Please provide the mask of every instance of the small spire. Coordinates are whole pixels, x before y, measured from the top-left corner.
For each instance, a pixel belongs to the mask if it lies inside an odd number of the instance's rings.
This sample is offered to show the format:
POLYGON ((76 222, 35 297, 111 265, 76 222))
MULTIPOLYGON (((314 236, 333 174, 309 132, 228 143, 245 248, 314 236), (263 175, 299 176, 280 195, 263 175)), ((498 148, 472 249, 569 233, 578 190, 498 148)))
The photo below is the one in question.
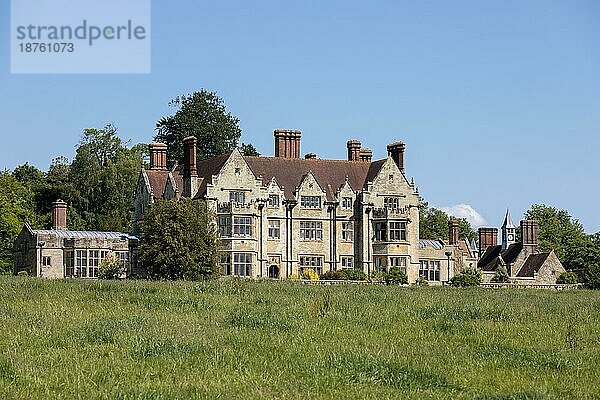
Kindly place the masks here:
POLYGON ((515 228, 515 227, 511 219, 510 212, 508 208, 507 209, 504 221, 502 228, 515 228))

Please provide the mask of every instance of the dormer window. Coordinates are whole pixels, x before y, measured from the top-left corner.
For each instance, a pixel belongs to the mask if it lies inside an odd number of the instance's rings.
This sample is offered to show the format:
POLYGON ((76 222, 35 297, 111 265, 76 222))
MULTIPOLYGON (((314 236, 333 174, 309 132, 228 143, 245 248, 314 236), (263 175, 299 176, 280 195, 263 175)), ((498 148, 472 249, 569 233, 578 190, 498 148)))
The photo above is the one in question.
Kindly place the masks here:
POLYGON ((354 200, 350 197, 343 197, 342 200, 342 208, 345 209, 352 209, 353 201, 354 200))
POLYGON ((301 196, 301 207, 305 208, 320 209, 321 207, 321 197, 319 196, 301 196))
POLYGON ((275 194, 270 194, 268 198, 268 207, 274 208, 279 207, 280 204, 279 195, 275 194))
POLYGON ((229 201, 232 203, 241 203, 241 204, 245 203, 245 193, 242 191, 231 191, 229 194, 229 201))

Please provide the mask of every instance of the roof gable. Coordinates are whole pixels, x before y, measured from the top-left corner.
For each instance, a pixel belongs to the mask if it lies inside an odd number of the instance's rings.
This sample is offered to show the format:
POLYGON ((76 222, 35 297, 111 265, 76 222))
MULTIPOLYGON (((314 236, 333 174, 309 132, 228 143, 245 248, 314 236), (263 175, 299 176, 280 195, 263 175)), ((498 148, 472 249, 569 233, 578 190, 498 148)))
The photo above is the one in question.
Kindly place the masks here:
POLYGON ((519 271, 516 277, 534 277, 535 273, 538 273, 548 258, 550 252, 542 253, 530 254, 525 261, 523 265, 519 271))
POLYGON ((370 171, 379 170, 372 164, 381 165, 379 161, 373 163, 357 161, 312 159, 248 156, 244 157, 249 166, 257 177, 262 177, 264 182, 269 182, 275 177, 280 186, 284 189, 285 199, 294 199, 296 187, 300 185, 306 174, 310 171, 322 189, 327 192, 328 200, 333 201, 333 190, 329 191, 328 187, 335 189, 340 188, 346 181, 354 191, 359 191, 365 186, 370 171))

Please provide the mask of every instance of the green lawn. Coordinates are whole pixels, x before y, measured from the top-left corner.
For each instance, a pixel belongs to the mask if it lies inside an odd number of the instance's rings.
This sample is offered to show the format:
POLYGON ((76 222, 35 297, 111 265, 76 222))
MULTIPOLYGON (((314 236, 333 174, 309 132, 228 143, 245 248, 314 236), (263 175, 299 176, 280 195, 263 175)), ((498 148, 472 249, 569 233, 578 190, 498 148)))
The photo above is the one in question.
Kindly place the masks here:
POLYGON ((551 290, 418 288, 375 286, 314 286, 290 282, 222 281, 213 283, 124 281, 120 282, 94 282, 75 280, 46 281, 32 278, 0 277, 0 398, 224 398, 297 398, 384 399, 388 398, 575 399, 600 398, 600 292, 577 290, 559 292, 551 290))

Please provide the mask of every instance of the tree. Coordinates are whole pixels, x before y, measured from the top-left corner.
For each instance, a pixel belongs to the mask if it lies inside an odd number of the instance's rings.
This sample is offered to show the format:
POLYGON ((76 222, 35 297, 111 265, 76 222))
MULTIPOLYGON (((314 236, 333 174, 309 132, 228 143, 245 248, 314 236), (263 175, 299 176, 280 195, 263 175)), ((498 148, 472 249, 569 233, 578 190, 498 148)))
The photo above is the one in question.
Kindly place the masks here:
MULTIPOLYGON (((447 240, 449 234, 448 225, 450 218, 446 213, 436 208, 432 207, 421 198, 419 202, 420 223, 419 224, 419 233, 420 238, 434 240, 439 239, 443 239, 447 240)), ((471 227, 469 223, 466 219, 459 219, 459 238, 469 240, 476 238, 477 234, 471 227)))
POLYGON ((244 156, 260 156, 260 154, 252 144, 248 144, 242 143, 240 146, 241 151, 244 156))
POLYGON ((71 199, 72 209, 84 218, 86 229, 112 231, 129 231, 131 227, 132 216, 130 207, 141 165, 141 156, 144 151, 144 147, 139 145, 130 149, 124 145, 117 135, 117 129, 110 124, 101 129, 85 129, 81 140, 76 150, 76 155, 68 170, 68 179, 77 190, 75 194, 71 199))
POLYGON ((568 272, 564 272, 560 275, 559 276, 556 281, 557 284, 577 284, 578 282, 578 277, 575 273, 566 271, 568 272))
POLYGON ((597 262, 590 265, 588 269, 586 274, 585 279, 586 286, 592 289, 600 289, 600 263, 597 262))
POLYGON ((140 261, 147 267, 149 277, 156 279, 167 279, 171 280, 180 279, 195 280, 212 278, 218 276, 219 260, 219 240, 215 229, 213 213, 208 209, 205 202, 196 201, 186 198, 182 198, 176 201, 159 200, 152 204, 146 212, 142 225, 142 243, 140 247, 140 261))
POLYGON ((174 115, 162 118, 157 123, 156 127, 157 133, 154 139, 168 145, 168 163, 171 167, 176 164, 183 162, 183 138, 192 135, 197 138, 197 157, 202 159, 230 152, 236 148, 241 135, 238 118, 232 115, 227 111, 223 101, 215 92, 210 92, 203 89, 190 95, 179 96, 170 102, 169 106, 178 108, 174 115))
POLYGON ((114 279, 118 279, 125 276, 126 272, 124 265, 114 252, 110 252, 102 261, 99 266, 98 277, 101 279, 111 280, 114 279))
POLYGON ((541 250, 546 252, 554 250, 560 260, 567 270, 580 269, 586 269, 590 265, 600 261, 600 246, 596 240, 594 235, 590 236, 585 233, 582 224, 571 216, 567 210, 562 210, 541 204, 535 204, 523 215, 527 219, 532 219, 538 221, 539 227, 538 237, 541 250))
POLYGON ((398 267, 392 267, 389 272, 386 273, 384 279, 387 285, 391 285, 408 284, 408 278, 405 272, 398 267))
POLYGON ((481 284, 482 280, 482 274, 480 270, 476 268, 468 268, 451 278, 450 283, 453 286, 458 287, 462 287, 477 286, 481 284))
POLYGON ((499 264, 496 269, 493 278, 492 276, 491 282, 498 283, 508 283, 509 281, 509 277, 506 268, 504 264, 499 264))
POLYGON ((27 221, 34 227, 38 226, 32 192, 8 172, 0 172, 0 272, 6 272, 12 270, 12 260, 13 244, 16 237, 27 221))

